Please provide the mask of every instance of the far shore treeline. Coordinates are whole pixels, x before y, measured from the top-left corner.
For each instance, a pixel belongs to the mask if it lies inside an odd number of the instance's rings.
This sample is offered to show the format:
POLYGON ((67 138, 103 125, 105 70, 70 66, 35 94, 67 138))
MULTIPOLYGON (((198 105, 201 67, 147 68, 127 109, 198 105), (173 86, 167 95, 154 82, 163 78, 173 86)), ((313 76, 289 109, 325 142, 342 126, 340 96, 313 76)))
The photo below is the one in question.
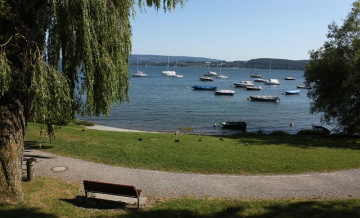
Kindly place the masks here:
POLYGON ((168 57, 169 59, 169 66, 196 67, 209 67, 209 61, 212 69, 219 67, 222 62, 222 67, 227 68, 247 68, 266 69, 270 69, 270 60, 271 62, 271 69, 278 70, 304 70, 307 63, 309 63, 309 60, 289 60, 285 59, 265 58, 261 58, 253 59, 246 61, 223 61, 216 59, 198 57, 176 56, 150 55, 139 55, 135 54, 130 56, 130 64, 134 65, 161 66, 166 66, 168 63, 168 57))

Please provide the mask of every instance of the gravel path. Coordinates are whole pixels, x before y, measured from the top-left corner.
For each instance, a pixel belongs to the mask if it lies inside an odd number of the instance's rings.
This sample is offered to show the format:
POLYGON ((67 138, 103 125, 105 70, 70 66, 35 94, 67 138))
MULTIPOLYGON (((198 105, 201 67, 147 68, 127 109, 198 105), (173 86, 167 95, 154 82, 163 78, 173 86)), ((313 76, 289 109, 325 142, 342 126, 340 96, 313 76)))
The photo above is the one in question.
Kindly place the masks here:
POLYGON ((66 181, 76 181, 80 182, 85 179, 107 182, 133 185, 143 190, 143 197, 175 198, 187 196, 200 198, 209 197, 222 197, 246 199, 301 198, 337 198, 360 197, 360 169, 354 169, 334 172, 314 173, 310 173, 291 175, 254 175, 250 176, 242 175, 210 175, 186 173, 177 173, 135 169, 111 166, 89 162, 77 159, 59 156, 38 150, 32 150, 26 149, 24 158, 35 157, 37 161, 36 166, 36 175, 44 177, 48 177, 60 179, 66 181))

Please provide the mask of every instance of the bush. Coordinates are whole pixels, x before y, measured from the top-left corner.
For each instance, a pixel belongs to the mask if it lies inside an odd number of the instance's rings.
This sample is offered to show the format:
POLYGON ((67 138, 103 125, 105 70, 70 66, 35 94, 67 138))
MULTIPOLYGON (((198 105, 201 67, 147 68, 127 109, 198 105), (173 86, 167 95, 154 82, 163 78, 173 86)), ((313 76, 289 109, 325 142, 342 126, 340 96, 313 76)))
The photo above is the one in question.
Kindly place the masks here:
POLYGON ((77 125, 88 126, 94 126, 95 124, 95 123, 88 121, 80 120, 76 119, 71 122, 77 125))
POLYGON ((289 135, 289 133, 279 130, 275 131, 273 131, 268 134, 268 135, 273 136, 285 136, 289 135))

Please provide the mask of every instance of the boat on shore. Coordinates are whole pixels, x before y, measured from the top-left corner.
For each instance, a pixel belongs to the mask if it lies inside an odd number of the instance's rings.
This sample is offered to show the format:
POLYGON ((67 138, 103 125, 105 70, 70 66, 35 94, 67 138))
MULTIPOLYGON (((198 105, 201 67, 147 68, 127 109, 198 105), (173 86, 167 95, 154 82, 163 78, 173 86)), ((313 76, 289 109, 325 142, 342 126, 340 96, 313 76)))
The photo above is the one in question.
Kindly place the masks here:
POLYGON ((246 122, 239 122, 225 121, 227 122, 222 122, 221 124, 223 129, 224 128, 233 129, 246 130, 247 124, 246 122))
POLYGON ((252 81, 240 81, 242 82, 233 83, 235 87, 240 88, 245 88, 249 86, 254 86, 254 85, 252 81))
POLYGON ((209 86, 195 85, 196 86, 192 86, 193 90, 215 90, 218 88, 215 86, 209 86))
POLYGON ((201 81, 213 81, 213 79, 212 78, 207 76, 204 76, 199 78, 201 81))
POLYGON ((287 92, 286 90, 284 94, 287 95, 291 95, 300 94, 301 90, 288 90, 287 92))
POLYGON ((236 92, 232 90, 228 90, 222 89, 224 90, 219 90, 215 91, 214 95, 215 94, 216 95, 220 95, 233 96, 235 93, 236 92))
POLYGON ((247 85, 246 90, 253 91, 257 91, 262 90, 262 87, 260 86, 248 86, 247 85))
POLYGON ((274 102, 278 102, 276 101, 281 100, 279 99, 281 98, 274 96, 259 95, 255 96, 251 96, 250 95, 249 100, 256 101, 274 102))

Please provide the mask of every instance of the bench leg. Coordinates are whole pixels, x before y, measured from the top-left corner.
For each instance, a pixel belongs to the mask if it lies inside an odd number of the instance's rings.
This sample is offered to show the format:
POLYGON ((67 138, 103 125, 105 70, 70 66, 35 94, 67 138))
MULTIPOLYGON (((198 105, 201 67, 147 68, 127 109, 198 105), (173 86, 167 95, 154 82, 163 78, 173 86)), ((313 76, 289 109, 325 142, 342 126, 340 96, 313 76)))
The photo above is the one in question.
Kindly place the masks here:
POLYGON ((140 197, 138 197, 137 200, 138 200, 137 203, 137 208, 139 211, 140 205, 140 197))

